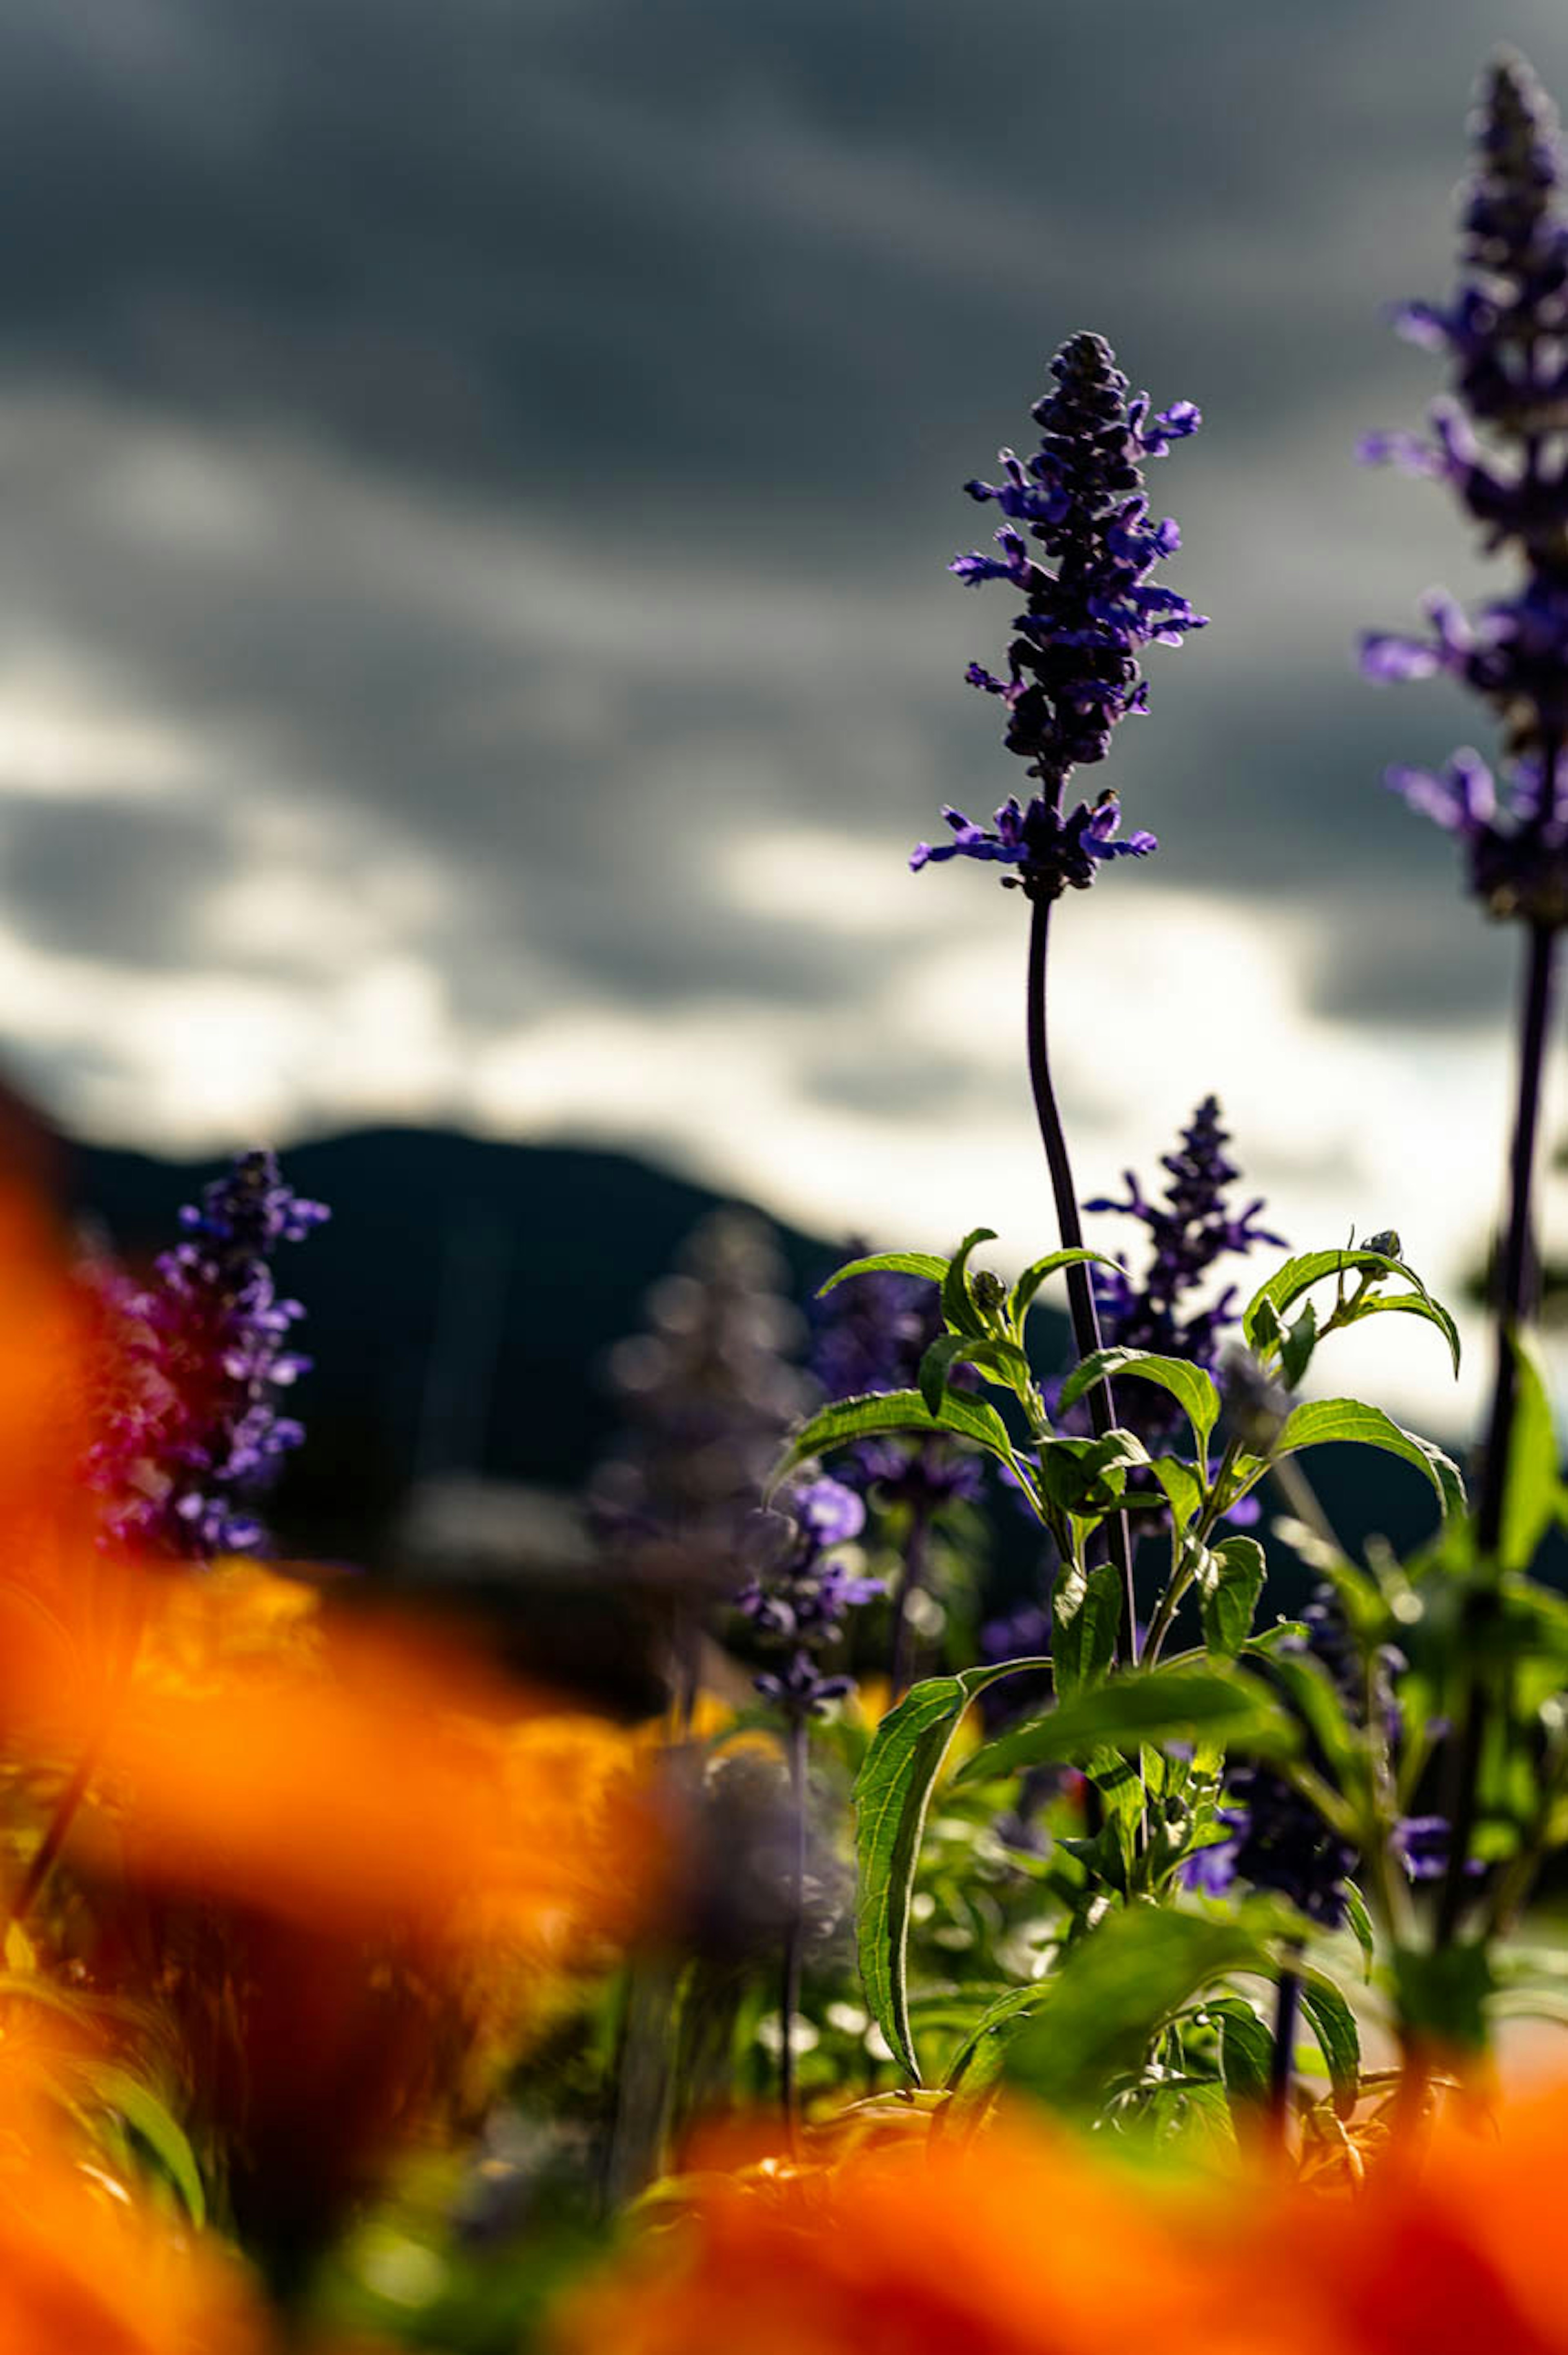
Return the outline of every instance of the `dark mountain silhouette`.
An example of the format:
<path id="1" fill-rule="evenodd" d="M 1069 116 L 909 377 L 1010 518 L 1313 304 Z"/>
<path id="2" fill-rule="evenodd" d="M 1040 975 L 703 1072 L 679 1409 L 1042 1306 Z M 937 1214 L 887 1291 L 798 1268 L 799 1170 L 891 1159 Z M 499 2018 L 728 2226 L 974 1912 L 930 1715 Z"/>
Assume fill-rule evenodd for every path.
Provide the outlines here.
<path id="1" fill-rule="evenodd" d="M 315 1361 L 299 1399 L 310 1435 L 275 1499 L 272 1518 L 287 1547 L 371 1562 L 415 1475 L 460 1469 L 567 1490 L 576 1487 L 616 1431 L 615 1409 L 603 1378 L 608 1348 L 644 1327 L 644 1295 L 670 1266 L 686 1235 L 725 1198 L 628 1155 L 594 1148 L 485 1140 L 443 1131 L 378 1127 L 299 1146 L 283 1156 L 292 1183 L 332 1205 L 332 1221 L 282 1260 L 281 1280 L 308 1305 L 302 1341 Z M 221 1161 L 175 1162 L 124 1149 L 75 1144 L 66 1148 L 66 1195 L 79 1215 L 100 1223 L 119 1252 L 144 1261 L 174 1238 L 179 1207 L 221 1169 Z M 1431 1520 L 1421 1477 L 1356 1449 L 1332 1448 L 1313 1455 L 1312 1474 L 1344 1541 L 1356 1548 L 1375 1529 L 1401 1547 L 1415 1543 Z M 802 1303 L 841 1256 L 842 1244 L 771 1220 Z M 996 1514 L 1006 1584 L 1027 1582 L 1039 1550 L 1021 1518 L 1004 1501 Z M 1046 1369 L 1068 1359 L 1066 1318 L 1042 1309 L 1034 1337 Z"/>

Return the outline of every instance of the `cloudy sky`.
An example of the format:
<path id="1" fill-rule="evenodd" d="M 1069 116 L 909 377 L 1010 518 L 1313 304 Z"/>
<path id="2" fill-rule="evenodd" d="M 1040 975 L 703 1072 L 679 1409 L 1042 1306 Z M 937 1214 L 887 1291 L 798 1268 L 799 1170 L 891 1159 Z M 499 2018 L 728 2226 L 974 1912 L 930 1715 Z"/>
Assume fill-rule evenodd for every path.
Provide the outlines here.
<path id="1" fill-rule="evenodd" d="M 1418 421 L 1435 370 L 1380 323 L 1389 299 L 1446 289 L 1467 96 L 1480 60 L 1507 37 L 1568 96 L 1568 28 L 1556 0 L 0 0 L 0 145 L 10 201 L 0 317 L 0 1053 L 45 1103 L 91 1135 L 188 1150 L 389 1116 L 630 1144 L 822 1228 L 937 1244 L 983 1217 L 1019 1258 L 1050 1240 L 1019 1050 L 1024 911 L 980 868 L 906 871 L 943 801 L 984 812 L 1019 782 L 962 667 L 1005 643 L 1008 596 L 964 592 L 943 568 L 985 525 L 958 485 L 1019 440 L 1054 344 L 1093 325 L 1158 400 L 1197 400 L 1206 429 L 1154 472 L 1187 543 L 1174 577 L 1214 623 L 1181 652 L 1151 651 L 1154 716 L 1123 730 L 1115 781 L 1161 853 L 1062 911 L 1055 995 L 1063 1083 L 1085 1193 L 1154 1160 L 1200 1093 L 1221 1092 L 1248 1166 L 1299 1244 L 1397 1223 L 1417 1262 L 1451 1279 L 1496 1194 L 1512 945 L 1459 901 L 1448 849 L 1378 788 L 1385 762 L 1438 755 L 1478 725 L 1444 689 L 1373 689 L 1353 669 L 1357 629 L 1402 623 L 1431 581 L 1479 584 L 1467 533 L 1436 492 L 1354 466 L 1360 431 Z"/>

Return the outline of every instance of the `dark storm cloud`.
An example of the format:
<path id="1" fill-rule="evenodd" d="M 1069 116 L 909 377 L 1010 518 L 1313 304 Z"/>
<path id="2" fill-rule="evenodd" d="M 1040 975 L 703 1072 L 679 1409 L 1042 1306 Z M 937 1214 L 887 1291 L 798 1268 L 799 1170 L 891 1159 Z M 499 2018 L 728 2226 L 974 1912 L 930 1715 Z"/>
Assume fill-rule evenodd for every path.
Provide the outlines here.
<path id="1" fill-rule="evenodd" d="M 133 805 L 113 801 L 74 801 L 64 806 L 37 802 L 11 806 L 0 821 L 0 887 L 15 929 L 45 946 L 81 951 L 150 970 L 176 969 L 190 961 L 192 913 L 203 897 L 233 876 L 236 864 L 234 829 L 220 812 Z"/>
<path id="2" fill-rule="evenodd" d="M 1355 486 L 1348 453 L 1360 425 L 1415 420 L 1433 378 L 1378 327 L 1380 301 L 1445 283 L 1466 96 L 1480 57 L 1507 30 L 1568 87 L 1568 31 L 1541 0 L 1501 27 L 1479 0 L 1106 8 L 1101 0 L 113 0 L 0 5 L 0 135 L 18 233 L 0 259 L 2 628 L 38 632 L 113 665 L 144 702 L 231 749 L 207 788 L 214 812 L 274 797 L 428 861 L 448 900 L 410 934 L 479 1030 L 576 998 L 822 1002 L 871 972 L 869 952 L 813 925 L 806 872 L 798 927 L 735 904 L 724 858 L 754 832 L 843 821 L 901 851 L 948 797 L 985 810 L 1017 782 L 958 673 L 1005 638 L 1007 605 L 946 586 L 940 567 L 977 525 L 955 486 L 1027 424 L 1045 349 L 1072 325 L 1103 324 L 1161 397 L 1198 397 L 1209 427 L 1155 482 L 1188 535 L 1181 581 L 1216 617 L 1208 640 L 1153 662 L 1156 712 L 1117 755 L 1125 800 L 1159 832 L 1168 881 L 1249 895 L 1318 925 L 1317 1003 L 1334 1012 L 1465 1015 L 1495 1003 L 1495 959 L 1467 951 L 1424 985 L 1418 947 L 1455 904 L 1448 858 L 1376 788 L 1385 760 L 1438 755 L 1467 726 L 1439 699 L 1379 698 L 1354 679 L 1348 649 L 1360 622 L 1400 623 L 1433 571 L 1466 578 L 1464 533 L 1430 494 Z M 113 861 L 70 855 L 100 821 L 80 810 L 26 817 L 4 889 L 31 935 L 140 963 L 176 958 L 222 866 L 225 816 L 116 815 Z"/>

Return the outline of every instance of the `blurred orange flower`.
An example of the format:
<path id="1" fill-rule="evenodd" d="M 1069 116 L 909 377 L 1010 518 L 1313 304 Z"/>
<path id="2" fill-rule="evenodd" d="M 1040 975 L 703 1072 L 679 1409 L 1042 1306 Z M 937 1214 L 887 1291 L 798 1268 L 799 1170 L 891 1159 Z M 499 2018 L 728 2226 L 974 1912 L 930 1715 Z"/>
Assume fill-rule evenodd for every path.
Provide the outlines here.
<path id="1" fill-rule="evenodd" d="M 1568 2355 L 1559 2224 L 1568 2139 L 1568 2086 L 1480 2119 L 1456 2114 L 1420 2147 L 1398 2149 L 1361 2192 L 1313 2190 L 1257 2159 L 1201 2181 L 1117 2165 L 1028 2118 L 1007 2117 L 959 2151 L 939 2137 L 859 2149 L 836 2164 L 795 2169 L 778 2160 L 709 2177 L 688 2216 L 645 2237 L 600 2284 L 580 2293 L 560 2317 L 552 2355 L 1110 2355 L 1147 2344 L 1164 2355 Z"/>
<path id="2" fill-rule="evenodd" d="M 8 2013 L 0 2049 L 0 2355 L 262 2355 L 274 2342 L 246 2274 L 217 2242 L 138 2197 L 107 2169 L 51 2096 L 53 2052 L 41 2052 Z"/>

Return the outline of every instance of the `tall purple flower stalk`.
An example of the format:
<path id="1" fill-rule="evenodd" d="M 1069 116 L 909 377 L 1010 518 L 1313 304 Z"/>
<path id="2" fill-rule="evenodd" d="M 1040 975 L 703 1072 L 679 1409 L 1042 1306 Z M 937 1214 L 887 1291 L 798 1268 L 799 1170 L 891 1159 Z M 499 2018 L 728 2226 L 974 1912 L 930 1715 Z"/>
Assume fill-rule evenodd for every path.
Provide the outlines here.
<path id="1" fill-rule="evenodd" d="M 1134 1171 L 1124 1172 L 1126 1199 L 1097 1198 L 1083 1205 L 1090 1213 L 1115 1212 L 1138 1220 L 1148 1231 L 1152 1254 L 1141 1277 L 1136 1280 L 1125 1262 L 1115 1270 L 1094 1269 L 1093 1280 L 1102 1327 L 1111 1343 L 1182 1358 L 1212 1372 L 1217 1368 L 1221 1335 L 1233 1320 L 1234 1285 L 1195 1306 L 1188 1295 L 1200 1291 L 1221 1258 L 1247 1253 L 1258 1243 L 1285 1248 L 1285 1239 L 1256 1223 L 1265 1206 L 1260 1196 L 1234 1211 L 1226 1198 L 1241 1171 L 1225 1155 L 1230 1137 L 1221 1124 L 1219 1101 L 1211 1094 L 1200 1103 L 1173 1151 L 1160 1159 L 1168 1181 L 1159 1202 L 1148 1201 Z"/>
<path id="2" fill-rule="evenodd" d="M 1473 121 L 1475 167 L 1463 208 L 1462 278 L 1450 305 L 1409 304 L 1397 316 L 1404 332 L 1448 358 L 1454 395 L 1434 411 L 1434 440 L 1382 433 L 1363 445 L 1363 454 L 1448 482 L 1493 549 L 1512 549 L 1523 570 L 1518 588 L 1468 617 L 1441 591 L 1427 599 L 1428 636 L 1369 636 L 1362 664 L 1377 679 L 1451 676 L 1492 706 L 1503 732 L 1501 783 L 1466 749 L 1439 774 L 1396 768 L 1387 781 L 1415 808 L 1456 836 L 1467 852 L 1471 887 L 1491 915 L 1523 922 L 1527 939 L 1508 1206 L 1495 1281 L 1498 1356 L 1476 1522 L 1482 1576 L 1468 1598 L 1467 1663 L 1482 1655 L 1486 1621 L 1496 1607 L 1495 1577 L 1517 1391 L 1515 1339 L 1536 1287 L 1531 1206 L 1543 1058 L 1554 993 L 1559 933 L 1568 918 L 1568 797 L 1563 770 L 1568 727 L 1568 224 L 1564 160 L 1554 111 L 1525 61 L 1505 52 L 1489 68 Z M 1452 1937 L 1463 1907 L 1487 1706 L 1478 1678 L 1468 1689 L 1449 1800 L 1455 1832 L 1439 1913 L 1439 1941 Z"/>
<path id="3" fill-rule="evenodd" d="M 915 847 L 912 868 L 960 857 L 1011 868 L 1002 882 L 1023 890 L 1032 907 L 1027 994 L 1027 1039 L 1031 1083 L 1063 1247 L 1082 1244 L 1077 1195 L 1049 1063 L 1046 999 L 1050 910 L 1066 889 L 1085 889 L 1113 858 L 1151 853 L 1156 838 L 1142 830 L 1118 839 L 1115 794 L 1064 810 L 1067 780 L 1074 768 L 1104 760 L 1120 720 L 1147 709 L 1147 689 L 1138 661 L 1150 642 L 1176 645 L 1204 621 L 1181 595 L 1150 578 L 1180 542 L 1174 522 L 1151 523 L 1141 467 L 1198 428 L 1200 412 L 1188 401 L 1153 414 L 1146 394 L 1133 398 L 1107 345 L 1094 334 L 1077 334 L 1051 360 L 1052 386 L 1033 407 L 1040 445 L 1026 461 L 1004 450 L 1000 483 L 970 482 L 969 496 L 1001 511 L 996 555 L 961 555 L 950 568 L 967 586 L 1001 579 L 1022 595 L 1003 677 L 972 662 L 968 680 L 1003 706 L 1006 749 L 1025 761 L 1037 789 L 1026 805 L 1010 798 L 988 830 L 949 809 L 952 843 Z M 1068 1271 L 1070 1307 L 1080 1356 L 1101 1346 L 1093 1290 L 1081 1263 Z M 1136 1658 L 1136 1617 L 1130 1538 L 1125 1516 L 1115 1518 L 1110 1537 L 1125 1587 L 1124 1657 Z M 1091 1391 L 1091 1416 L 1097 1433 L 1111 1428 L 1117 1410 L 1108 1382 Z"/>
<path id="4" fill-rule="evenodd" d="M 271 1262 L 280 1244 L 301 1241 L 330 1215 L 324 1205 L 300 1198 L 283 1180 L 273 1155 L 259 1150 L 237 1156 L 230 1169 L 180 1215 L 185 1238 L 156 1260 L 155 1283 L 141 1289 L 118 1275 L 104 1279 L 110 1315 L 123 1339 L 123 1380 L 89 1469 L 95 1486 L 108 1497 L 110 1534 L 155 1557 L 205 1561 L 221 1553 L 256 1551 L 265 1540 L 251 1504 L 304 1435 L 303 1426 L 279 1402 L 311 1362 L 290 1346 L 289 1335 L 304 1311 L 299 1302 L 278 1295 Z"/>
<path id="5" fill-rule="evenodd" d="M 840 1641 L 848 1611 L 881 1594 L 881 1582 L 862 1577 L 846 1564 L 840 1550 L 858 1539 L 866 1522 L 863 1497 L 837 1480 L 820 1476 L 796 1480 L 779 1500 L 783 1509 L 756 1515 L 752 1537 L 752 1573 L 737 1602 L 763 1646 L 780 1655 L 778 1667 L 756 1676 L 756 1688 L 784 1717 L 795 1851 L 783 1961 L 781 1997 L 780 2098 L 786 2128 L 793 2134 L 795 2119 L 793 2026 L 799 2006 L 805 1926 L 808 1815 L 808 1726 L 830 1701 L 852 1689 L 852 1678 L 827 1670 L 825 1657 Z"/>

